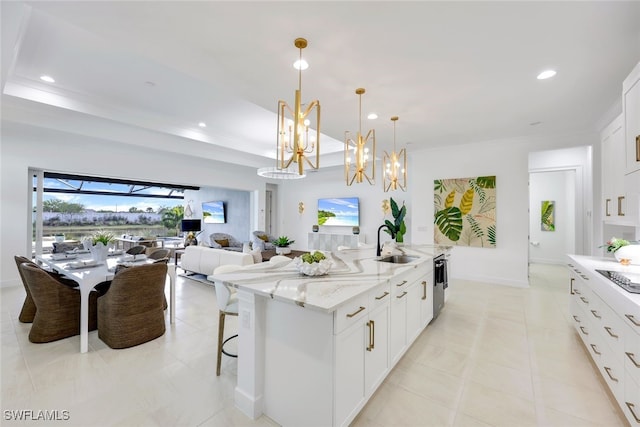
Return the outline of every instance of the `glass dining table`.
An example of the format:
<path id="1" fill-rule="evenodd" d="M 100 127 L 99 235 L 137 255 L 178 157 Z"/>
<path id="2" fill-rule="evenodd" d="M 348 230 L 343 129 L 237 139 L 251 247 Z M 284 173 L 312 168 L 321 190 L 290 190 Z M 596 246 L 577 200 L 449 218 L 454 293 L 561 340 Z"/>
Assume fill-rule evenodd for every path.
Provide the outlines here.
<path id="1" fill-rule="evenodd" d="M 88 335 L 89 297 L 90 293 L 97 284 L 113 279 L 116 265 L 123 262 L 128 265 L 140 265 L 151 261 L 143 257 L 133 260 L 123 261 L 122 256 L 109 256 L 106 261 L 93 263 L 89 252 L 79 254 L 48 254 L 36 255 L 36 260 L 40 263 L 61 274 L 77 282 L 79 286 L 81 297 L 80 336 L 80 352 L 85 354 L 88 350 Z M 176 275 L 175 264 L 170 262 L 167 271 L 170 281 L 170 296 L 169 300 L 170 320 L 171 324 L 175 323 L 175 287 Z"/>

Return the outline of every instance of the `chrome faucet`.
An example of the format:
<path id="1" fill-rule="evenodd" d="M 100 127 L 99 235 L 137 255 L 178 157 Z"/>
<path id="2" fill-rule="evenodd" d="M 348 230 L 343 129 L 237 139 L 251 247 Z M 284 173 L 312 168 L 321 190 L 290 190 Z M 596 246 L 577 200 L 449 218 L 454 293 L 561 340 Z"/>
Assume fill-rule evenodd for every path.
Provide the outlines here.
<path id="1" fill-rule="evenodd" d="M 378 228 L 377 237 L 377 244 L 376 255 L 377 257 L 381 256 L 380 235 L 380 231 L 384 228 L 386 227 L 390 234 L 392 239 L 396 237 L 394 231 L 389 228 L 387 224 L 383 224 Z"/>

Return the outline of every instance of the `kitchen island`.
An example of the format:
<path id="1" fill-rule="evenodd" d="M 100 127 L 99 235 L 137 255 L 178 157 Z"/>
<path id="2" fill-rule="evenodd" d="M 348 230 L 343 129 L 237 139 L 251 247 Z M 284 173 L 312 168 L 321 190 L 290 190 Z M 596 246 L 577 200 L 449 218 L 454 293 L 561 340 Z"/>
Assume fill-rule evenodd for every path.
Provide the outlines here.
<path id="1" fill-rule="evenodd" d="M 397 264 L 379 261 L 372 250 L 351 249 L 329 253 L 333 266 L 327 275 L 312 277 L 302 276 L 291 263 L 256 265 L 231 273 L 210 276 L 209 280 L 220 281 L 237 289 L 239 305 L 238 332 L 238 375 L 235 397 L 236 406 L 253 419 L 264 414 L 283 426 L 338 426 L 347 425 L 352 421 L 397 362 L 433 318 L 433 257 L 448 251 L 447 247 L 427 245 L 401 247 L 403 253 L 416 257 L 407 264 Z"/>

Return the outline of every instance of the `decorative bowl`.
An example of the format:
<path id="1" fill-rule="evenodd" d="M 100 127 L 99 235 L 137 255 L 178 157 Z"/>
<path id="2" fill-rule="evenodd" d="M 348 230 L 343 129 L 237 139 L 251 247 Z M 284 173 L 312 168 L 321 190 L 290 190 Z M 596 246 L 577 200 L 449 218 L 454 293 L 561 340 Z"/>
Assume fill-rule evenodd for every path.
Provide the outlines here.
<path id="1" fill-rule="evenodd" d="M 331 268 L 332 262 L 327 259 L 322 260 L 319 262 L 309 263 L 302 261 L 301 257 L 297 257 L 293 259 L 293 263 L 297 270 L 301 273 L 308 276 L 319 276 L 327 274 Z"/>

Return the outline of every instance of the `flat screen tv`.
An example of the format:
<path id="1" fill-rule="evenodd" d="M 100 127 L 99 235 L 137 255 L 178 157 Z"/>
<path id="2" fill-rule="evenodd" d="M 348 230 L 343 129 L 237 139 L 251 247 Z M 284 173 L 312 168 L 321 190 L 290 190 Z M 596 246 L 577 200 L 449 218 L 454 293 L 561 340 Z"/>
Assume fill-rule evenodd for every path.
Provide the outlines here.
<path id="1" fill-rule="evenodd" d="M 351 198 L 328 198 L 318 199 L 318 225 L 331 226 L 359 226 L 359 200 L 356 196 Z"/>
<path id="2" fill-rule="evenodd" d="M 225 216 L 224 201 L 212 201 L 210 202 L 203 202 L 202 205 L 203 217 L 204 223 L 225 223 Z"/>

